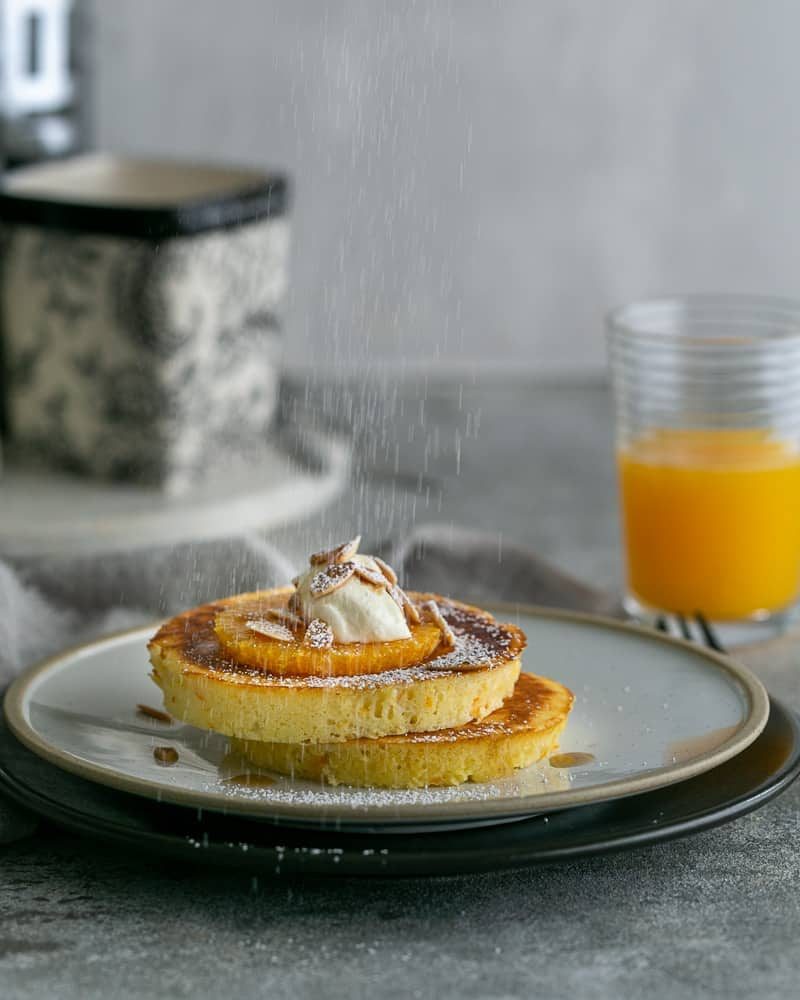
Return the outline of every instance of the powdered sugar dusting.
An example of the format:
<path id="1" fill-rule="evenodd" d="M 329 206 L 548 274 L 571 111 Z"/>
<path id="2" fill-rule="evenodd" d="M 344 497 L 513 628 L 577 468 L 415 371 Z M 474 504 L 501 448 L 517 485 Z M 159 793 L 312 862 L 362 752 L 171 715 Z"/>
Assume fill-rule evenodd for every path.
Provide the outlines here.
<path id="1" fill-rule="evenodd" d="M 457 635 L 452 633 L 453 648 L 447 652 L 425 663 L 426 670 L 437 672 L 444 672 L 460 670 L 472 671 L 484 669 L 492 663 L 492 652 L 485 644 L 478 639 L 470 635 Z"/>
<path id="2" fill-rule="evenodd" d="M 313 676 L 275 675 L 239 664 L 230 664 L 230 669 L 235 670 L 235 675 L 230 678 L 235 682 L 238 678 L 247 683 L 261 683 L 272 686 L 289 687 L 294 686 L 339 689 L 368 689 L 386 686 L 406 685 L 439 677 L 443 673 L 492 669 L 507 661 L 505 657 L 499 657 L 483 642 L 471 635 L 455 635 L 455 646 L 452 651 L 416 666 L 390 670 L 378 673 L 348 676 Z"/>
<path id="3" fill-rule="evenodd" d="M 356 571 L 356 564 L 351 561 L 336 563 L 331 563 L 324 569 L 314 575 L 309 584 L 309 589 L 312 596 L 318 598 L 331 593 L 348 581 Z"/>
<path id="4" fill-rule="evenodd" d="M 517 771 L 513 776 L 486 783 L 470 783 L 454 786 L 409 789 L 355 788 L 348 786 L 329 786 L 288 778 L 278 779 L 275 785 L 264 788 L 233 787 L 214 782 L 205 786 L 203 791 L 215 793 L 220 792 L 250 801 L 280 805 L 313 807 L 321 810 L 326 809 L 346 810 L 354 813 L 377 808 L 389 811 L 401 807 L 420 807 L 457 802 L 476 802 L 533 795 L 562 790 L 569 787 L 569 778 L 563 772 L 543 762 Z"/>
<path id="5" fill-rule="evenodd" d="M 328 648 L 332 646 L 334 641 L 333 631 L 329 625 L 320 619 L 313 619 L 308 625 L 304 635 L 303 644 L 317 649 Z"/>
<path id="6" fill-rule="evenodd" d="M 469 739 L 481 739 L 487 737 L 495 737 L 503 735 L 509 736 L 518 731 L 518 727 L 504 722 L 487 722 L 483 723 L 473 722 L 468 724 Z M 446 743 L 459 741 L 464 742 L 465 735 L 453 729 L 420 733 L 407 733 L 402 738 L 404 742 L 417 743 Z"/>

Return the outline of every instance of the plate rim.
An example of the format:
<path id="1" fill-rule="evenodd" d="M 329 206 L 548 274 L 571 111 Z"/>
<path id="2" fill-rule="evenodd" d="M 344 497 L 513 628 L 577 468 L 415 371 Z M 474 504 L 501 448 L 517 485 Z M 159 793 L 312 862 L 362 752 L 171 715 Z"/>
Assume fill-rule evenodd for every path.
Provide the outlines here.
<path id="1" fill-rule="evenodd" d="M 765 686 L 754 673 L 728 656 L 644 626 L 594 614 L 514 602 L 484 602 L 484 607 L 494 613 L 519 615 L 601 628 L 686 650 L 730 676 L 744 694 L 750 710 L 737 730 L 718 747 L 681 764 L 667 765 L 632 778 L 616 779 L 600 785 L 522 796 L 435 803 L 361 807 L 294 803 L 221 796 L 215 792 L 193 791 L 177 786 L 156 784 L 149 779 L 120 774 L 93 762 L 86 761 L 44 739 L 25 717 L 26 698 L 46 674 L 57 669 L 66 661 L 122 643 L 138 635 L 147 640 L 161 622 L 115 632 L 88 642 L 76 644 L 29 667 L 10 684 L 3 699 L 3 712 L 13 734 L 24 746 L 57 767 L 102 785 L 144 797 L 181 805 L 299 825 L 354 827 L 396 826 L 426 828 L 458 822 L 484 822 L 491 817 L 498 821 L 591 804 L 597 804 L 662 788 L 713 769 L 746 749 L 762 733 L 769 716 L 769 698 Z"/>
<path id="2" fill-rule="evenodd" d="M 396 865 L 397 853 L 394 846 L 391 851 L 392 863 L 383 865 L 384 856 L 375 851 L 369 855 L 353 851 L 346 842 L 342 854 L 351 853 L 359 864 L 359 869 L 330 862 L 330 855 L 300 852 L 296 857 L 277 844 L 251 845 L 246 853 L 241 850 L 241 841 L 212 842 L 213 854 L 188 852 L 183 840 L 178 840 L 172 833 L 148 832 L 144 842 L 133 832 L 111 819 L 102 821 L 98 830 L 96 814 L 49 799 L 47 794 L 15 777 L 0 759 L 0 784 L 4 793 L 41 818 L 80 836 L 87 835 L 113 847 L 139 845 L 157 857 L 170 857 L 214 868 L 245 868 L 292 878 L 307 876 L 373 878 L 413 878 L 431 875 L 431 866 L 424 861 L 418 865 L 418 854 L 404 853 L 400 868 Z M 465 874 L 543 866 L 651 846 L 716 828 L 755 811 L 785 792 L 800 777 L 800 714 L 780 700 L 769 698 L 776 712 L 771 714 L 765 732 L 775 716 L 789 723 L 795 736 L 792 751 L 778 768 L 748 791 L 725 799 L 723 803 L 691 812 L 666 823 L 641 825 L 639 830 L 601 835 L 600 839 L 544 849 L 537 847 L 509 855 L 507 849 L 502 860 L 475 864 L 475 855 L 447 853 L 448 865 L 442 870 L 442 854 L 436 854 L 436 874 L 451 877 Z M 99 786 L 104 793 L 129 797 L 125 793 Z M 336 837 L 336 831 L 316 831 L 316 836 Z M 417 844 L 416 838 L 403 838 L 406 843 Z M 352 835 L 347 831 L 339 831 L 345 838 Z M 440 833 L 432 832 L 427 836 L 442 837 Z M 288 856 L 290 863 L 284 870 L 283 865 Z M 281 870 L 275 871 L 276 861 Z"/>

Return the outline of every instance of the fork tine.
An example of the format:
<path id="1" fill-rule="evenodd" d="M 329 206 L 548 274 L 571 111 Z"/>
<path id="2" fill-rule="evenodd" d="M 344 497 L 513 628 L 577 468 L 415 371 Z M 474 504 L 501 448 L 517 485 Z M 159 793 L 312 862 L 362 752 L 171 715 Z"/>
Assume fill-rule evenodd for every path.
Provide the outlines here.
<path id="1" fill-rule="evenodd" d="M 695 641 L 687 617 L 679 613 L 671 615 L 658 615 L 653 624 L 655 629 L 669 635 L 671 631 L 670 622 L 673 621 L 677 626 L 682 637 L 688 641 Z M 701 612 L 695 612 L 692 618 L 700 631 L 703 643 L 709 648 L 720 653 L 726 653 L 727 651 L 708 620 Z"/>
<path id="2" fill-rule="evenodd" d="M 700 612 L 696 612 L 694 617 L 702 633 L 707 646 L 714 650 L 723 653 L 727 651 L 719 640 L 714 630 L 704 615 Z"/>
<path id="3" fill-rule="evenodd" d="M 684 639 L 691 641 L 692 639 L 692 635 L 686 618 L 681 614 L 677 614 L 676 617 L 681 633 Z"/>

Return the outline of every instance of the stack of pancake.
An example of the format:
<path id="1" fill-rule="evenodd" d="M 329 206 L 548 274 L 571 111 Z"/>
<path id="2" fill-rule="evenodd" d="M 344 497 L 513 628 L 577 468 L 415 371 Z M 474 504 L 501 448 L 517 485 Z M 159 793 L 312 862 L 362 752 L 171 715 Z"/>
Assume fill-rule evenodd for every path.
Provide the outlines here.
<path id="1" fill-rule="evenodd" d="M 296 586 L 233 596 L 186 612 L 163 625 L 149 643 L 153 678 L 163 692 L 165 709 L 189 724 L 223 733 L 257 767 L 332 784 L 402 788 L 480 782 L 505 776 L 548 755 L 555 748 L 573 702 L 573 694 L 556 682 L 521 671 L 521 656 L 527 639 L 515 625 L 498 623 L 488 612 L 436 595 L 401 591 L 393 571 L 382 561 L 355 555 L 350 544 L 322 554 L 330 559 L 310 581 L 324 595 L 348 586 L 384 587 L 405 614 L 408 637 L 389 641 L 337 642 L 327 621 L 307 616 Z"/>

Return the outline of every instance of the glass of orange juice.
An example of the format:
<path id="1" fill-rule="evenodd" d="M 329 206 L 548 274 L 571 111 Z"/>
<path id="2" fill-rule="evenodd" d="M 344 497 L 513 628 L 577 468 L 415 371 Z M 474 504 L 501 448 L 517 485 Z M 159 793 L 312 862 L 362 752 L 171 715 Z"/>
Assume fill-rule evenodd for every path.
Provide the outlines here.
<path id="1" fill-rule="evenodd" d="M 702 614 L 718 625 L 762 621 L 784 624 L 800 594 L 800 304 L 778 299 L 731 295 L 683 297 L 630 304 L 610 314 L 607 325 L 617 424 L 617 454 L 627 571 L 626 609 L 640 618 L 663 612 Z"/>

